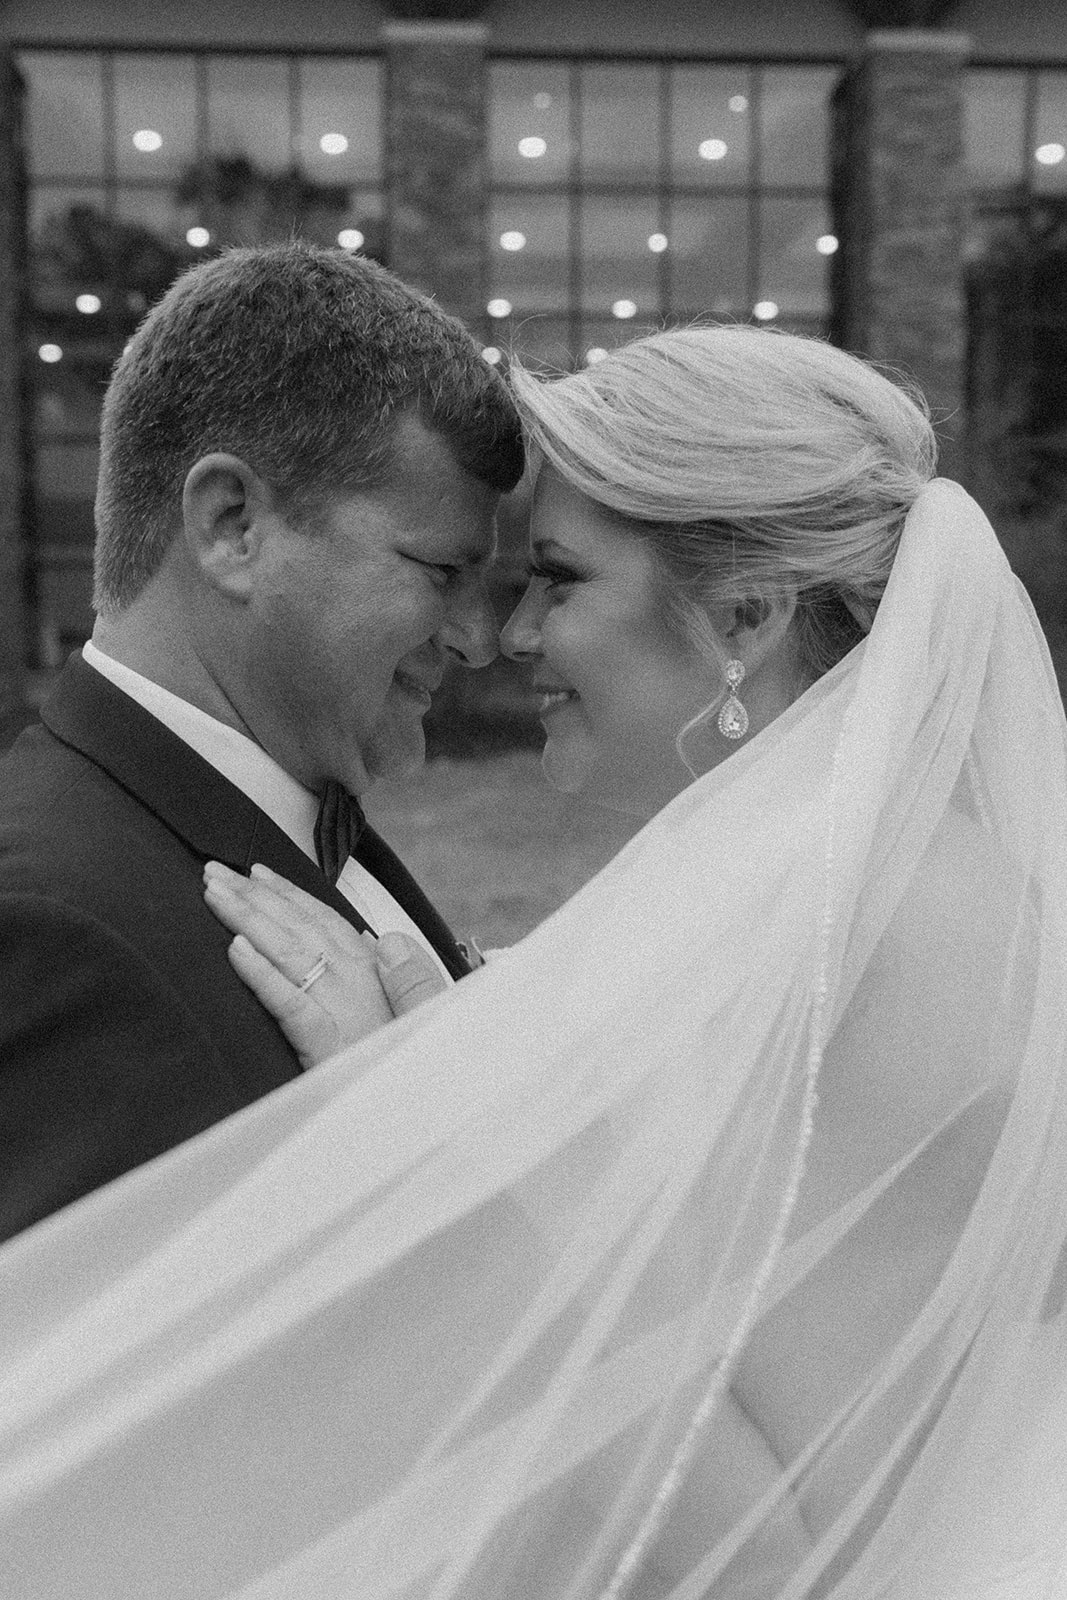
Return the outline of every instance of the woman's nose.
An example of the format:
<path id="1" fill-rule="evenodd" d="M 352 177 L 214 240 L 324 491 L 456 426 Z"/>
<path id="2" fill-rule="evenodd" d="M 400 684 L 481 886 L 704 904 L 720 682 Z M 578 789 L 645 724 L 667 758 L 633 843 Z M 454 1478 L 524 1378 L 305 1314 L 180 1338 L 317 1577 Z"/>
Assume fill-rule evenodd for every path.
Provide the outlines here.
<path id="1" fill-rule="evenodd" d="M 500 649 L 505 656 L 516 661 L 528 660 L 540 653 L 540 630 L 538 612 L 533 585 L 529 585 L 504 625 L 500 634 Z"/>

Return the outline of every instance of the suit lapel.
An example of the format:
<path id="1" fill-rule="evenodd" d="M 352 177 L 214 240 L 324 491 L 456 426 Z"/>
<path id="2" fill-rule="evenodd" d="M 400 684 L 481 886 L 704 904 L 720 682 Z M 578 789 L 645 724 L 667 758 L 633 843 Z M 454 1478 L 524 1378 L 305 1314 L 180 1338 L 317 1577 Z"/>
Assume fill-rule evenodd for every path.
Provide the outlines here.
<path id="1" fill-rule="evenodd" d="M 421 930 L 435 949 L 452 977 L 457 979 L 469 974 L 471 967 L 466 955 L 444 920 L 388 845 L 369 825 L 361 832 L 354 858 L 388 890 Z"/>
<path id="2" fill-rule="evenodd" d="M 369 926 L 348 899 L 323 876 L 316 864 L 242 792 L 145 709 L 84 661 L 79 652 L 70 658 L 40 716 L 52 733 L 93 761 L 150 810 L 202 860 L 216 859 L 245 874 L 254 862 L 262 862 L 344 916 L 359 931 Z M 368 826 L 361 835 L 355 858 L 388 890 L 429 940 L 454 979 L 469 973 L 469 963 L 445 922 L 386 843 Z"/>
<path id="3" fill-rule="evenodd" d="M 348 900 L 323 877 L 316 864 L 241 791 L 134 700 L 78 656 L 71 657 L 40 716 L 52 733 L 95 763 L 138 800 L 203 860 L 216 859 L 245 874 L 254 862 L 261 861 L 337 911 L 361 931 L 368 926 Z"/>

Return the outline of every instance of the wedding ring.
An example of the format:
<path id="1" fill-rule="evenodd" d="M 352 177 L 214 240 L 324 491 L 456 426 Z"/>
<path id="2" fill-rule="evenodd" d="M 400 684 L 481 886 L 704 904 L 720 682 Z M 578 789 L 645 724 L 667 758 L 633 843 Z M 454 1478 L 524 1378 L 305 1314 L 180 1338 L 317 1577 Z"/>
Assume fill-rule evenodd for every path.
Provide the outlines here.
<path id="1" fill-rule="evenodd" d="M 318 958 L 299 983 L 297 988 L 302 992 L 306 993 L 310 988 L 328 969 L 329 963 L 325 952 L 321 952 Z"/>

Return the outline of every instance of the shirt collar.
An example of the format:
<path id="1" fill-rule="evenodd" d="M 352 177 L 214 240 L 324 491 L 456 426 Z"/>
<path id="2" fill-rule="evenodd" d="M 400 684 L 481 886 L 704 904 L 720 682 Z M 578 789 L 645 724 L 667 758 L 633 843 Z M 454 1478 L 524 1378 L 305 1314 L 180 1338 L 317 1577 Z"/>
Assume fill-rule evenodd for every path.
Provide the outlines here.
<path id="1" fill-rule="evenodd" d="M 90 641 L 82 648 L 85 661 L 159 720 L 264 812 L 310 859 L 315 860 L 314 827 L 319 800 L 287 772 L 253 740 L 106 654 Z"/>

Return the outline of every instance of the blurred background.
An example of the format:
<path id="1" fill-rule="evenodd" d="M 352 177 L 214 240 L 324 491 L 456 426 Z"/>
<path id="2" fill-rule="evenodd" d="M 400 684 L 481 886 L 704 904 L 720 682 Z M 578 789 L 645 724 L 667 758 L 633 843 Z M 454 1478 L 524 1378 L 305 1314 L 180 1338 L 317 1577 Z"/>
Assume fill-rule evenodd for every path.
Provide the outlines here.
<path id="1" fill-rule="evenodd" d="M 1062 0 L 464 0 L 322 0 L 312 8 L 274 0 L 171 0 L 166 8 L 131 0 L 0 0 L 0 742 L 27 721 L 65 657 L 89 635 L 97 419 L 110 368 L 134 326 L 179 271 L 227 246 L 302 236 L 373 256 L 462 316 L 491 360 L 571 371 L 640 331 L 701 317 L 752 320 L 816 334 L 914 375 L 934 405 L 946 474 L 962 479 L 985 507 L 1036 604 L 1067 680 L 1067 33 Z M 423 780 L 374 796 L 389 836 L 463 929 L 501 943 L 544 915 L 616 849 L 629 827 L 541 791 L 535 765 L 539 732 L 523 685 L 503 663 L 449 679 L 427 721 L 432 761 Z M 503 616 L 519 591 L 524 504 L 505 506 L 496 599 Z M 523 863 L 503 846 L 493 892 L 464 902 L 462 886 L 492 844 L 489 817 L 532 847 Z"/>

